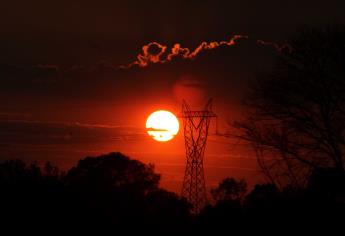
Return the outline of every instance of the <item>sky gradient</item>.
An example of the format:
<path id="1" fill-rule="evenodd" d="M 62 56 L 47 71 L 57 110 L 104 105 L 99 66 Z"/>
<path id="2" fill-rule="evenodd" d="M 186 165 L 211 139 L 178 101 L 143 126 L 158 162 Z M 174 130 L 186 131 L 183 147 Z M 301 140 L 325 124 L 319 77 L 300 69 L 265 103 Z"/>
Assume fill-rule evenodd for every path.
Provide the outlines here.
<path id="1" fill-rule="evenodd" d="M 244 111 L 240 101 L 246 93 L 248 83 L 272 67 L 279 50 L 272 45 L 265 45 L 257 40 L 284 45 L 301 27 L 308 26 L 320 27 L 331 23 L 345 23 L 345 2 L 340 0 L 322 1 L 243 1 L 197 0 L 147 1 L 28 1 L 14 1 L 2 3 L 0 16 L 0 159 L 17 158 L 27 160 L 50 161 L 66 169 L 87 155 L 96 155 L 113 151 L 120 151 L 134 158 L 155 164 L 158 172 L 162 173 L 162 185 L 170 190 L 179 191 L 184 171 L 185 162 L 182 129 L 173 141 L 165 143 L 157 143 L 146 134 L 145 123 L 147 116 L 152 112 L 159 109 L 169 110 L 177 114 L 181 108 L 181 100 L 186 99 L 196 109 L 201 107 L 210 96 L 214 98 L 214 110 L 218 116 L 218 131 L 213 124 L 207 146 L 205 164 L 207 186 L 213 186 L 226 176 L 245 177 L 252 183 L 261 180 L 253 153 L 247 145 L 231 137 L 236 131 L 229 125 L 241 116 Z M 185 49 L 177 56 L 165 63 L 154 63 L 168 57 L 177 43 L 183 48 L 189 48 L 191 52 L 204 42 L 230 42 L 235 35 L 249 36 L 235 40 L 232 44 L 223 44 L 213 49 L 201 50 L 192 60 L 183 57 Z M 146 55 L 145 60 L 151 62 L 141 66 L 133 62 L 138 61 L 138 54 Z"/>

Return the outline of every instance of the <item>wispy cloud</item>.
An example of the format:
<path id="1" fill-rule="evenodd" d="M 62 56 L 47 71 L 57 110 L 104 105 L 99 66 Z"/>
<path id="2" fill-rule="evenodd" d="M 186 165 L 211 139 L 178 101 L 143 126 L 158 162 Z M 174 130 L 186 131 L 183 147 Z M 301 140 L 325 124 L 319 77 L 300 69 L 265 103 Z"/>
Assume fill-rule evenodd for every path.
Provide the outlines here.
<path id="1" fill-rule="evenodd" d="M 257 39 L 257 43 L 261 45 L 267 46 L 271 46 L 272 47 L 276 50 L 281 53 L 282 52 L 286 50 L 288 53 L 292 53 L 293 51 L 293 49 L 291 45 L 287 43 L 279 44 L 275 42 L 270 41 L 258 40 Z"/>
<path id="2" fill-rule="evenodd" d="M 42 145 L 43 144 L 90 143 L 104 142 L 118 140 L 116 141 L 139 140 L 148 139 L 148 137 L 145 130 L 129 125 L 118 125 L 96 124 L 88 124 L 76 122 L 47 122 L 27 120 L 4 120 L 0 122 L 0 143 L 4 143 L 8 144 L 13 143 L 22 143 Z"/>
<path id="3" fill-rule="evenodd" d="M 31 118 L 32 116 L 33 115 L 29 113 L 25 113 L 9 112 L 0 112 L 0 120 L 26 120 Z"/>
<path id="4" fill-rule="evenodd" d="M 238 40 L 243 39 L 248 39 L 249 37 L 245 35 L 235 35 L 228 40 L 207 42 L 205 41 L 201 42 L 195 49 L 191 49 L 186 47 L 182 47 L 180 43 L 175 43 L 168 51 L 168 46 L 161 44 L 157 42 L 151 42 L 146 45 L 142 46 L 142 52 L 137 55 L 136 60 L 126 65 L 121 65 L 116 68 L 121 69 L 128 69 L 134 66 L 145 67 L 151 64 L 155 64 L 159 63 L 162 64 L 173 61 L 174 58 L 180 58 L 187 59 L 191 60 L 195 58 L 203 51 L 208 50 L 212 50 L 222 46 L 226 46 L 228 47 L 236 45 Z M 256 40 L 256 44 L 260 45 L 273 47 L 277 52 L 281 53 L 286 50 L 287 52 L 292 53 L 293 49 L 288 43 L 279 44 L 279 43 L 258 39 L 260 40 Z"/>
<path id="5" fill-rule="evenodd" d="M 172 61 L 175 57 L 180 57 L 184 59 L 193 59 L 197 57 L 202 51 L 207 50 L 211 50 L 217 48 L 221 46 L 231 46 L 235 45 L 237 40 L 244 38 L 248 38 L 248 36 L 240 35 L 236 35 L 228 40 L 223 41 L 201 42 L 195 49 L 191 49 L 186 47 L 182 47 L 180 43 L 176 43 L 170 48 L 170 52 L 166 53 L 168 46 L 161 44 L 157 42 L 151 42 L 146 45 L 142 46 L 142 53 L 138 54 L 136 60 L 126 65 L 122 65 L 117 68 L 121 69 L 126 69 L 130 68 L 134 66 L 145 67 L 151 64 L 162 63 L 166 63 Z"/>

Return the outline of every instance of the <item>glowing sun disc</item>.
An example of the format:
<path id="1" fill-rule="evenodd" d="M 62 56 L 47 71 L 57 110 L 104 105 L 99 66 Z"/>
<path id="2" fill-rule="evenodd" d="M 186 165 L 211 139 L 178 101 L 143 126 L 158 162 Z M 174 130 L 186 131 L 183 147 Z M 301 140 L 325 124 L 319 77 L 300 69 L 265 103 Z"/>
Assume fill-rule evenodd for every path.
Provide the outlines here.
<path id="1" fill-rule="evenodd" d="M 179 124 L 178 120 L 174 114 L 168 111 L 162 110 L 158 110 L 160 111 L 153 112 L 148 118 L 146 122 L 146 126 L 147 132 L 153 139 L 157 141 L 164 142 L 168 141 L 174 138 L 174 136 L 178 134 L 179 128 Z"/>

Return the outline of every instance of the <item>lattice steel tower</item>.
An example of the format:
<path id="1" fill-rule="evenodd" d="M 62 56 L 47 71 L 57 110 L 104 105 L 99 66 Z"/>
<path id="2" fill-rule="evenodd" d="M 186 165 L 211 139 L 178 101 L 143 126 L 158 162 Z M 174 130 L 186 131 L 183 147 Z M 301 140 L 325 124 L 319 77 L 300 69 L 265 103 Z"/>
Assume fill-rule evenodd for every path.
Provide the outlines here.
<path id="1" fill-rule="evenodd" d="M 181 195 L 187 199 L 192 205 L 192 212 L 196 214 L 204 207 L 207 201 L 204 173 L 203 162 L 204 155 L 210 122 L 212 117 L 216 117 L 215 113 L 212 112 L 212 98 L 207 103 L 204 110 L 200 111 L 192 111 L 186 101 L 183 101 L 182 112 L 180 116 L 183 120 L 186 155 L 187 161 Z"/>

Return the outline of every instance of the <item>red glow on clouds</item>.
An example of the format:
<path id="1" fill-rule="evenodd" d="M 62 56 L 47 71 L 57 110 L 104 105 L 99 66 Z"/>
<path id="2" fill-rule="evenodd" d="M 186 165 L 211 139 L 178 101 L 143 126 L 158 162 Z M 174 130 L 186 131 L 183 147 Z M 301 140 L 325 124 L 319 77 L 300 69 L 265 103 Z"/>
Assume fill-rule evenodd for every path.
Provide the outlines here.
<path id="1" fill-rule="evenodd" d="M 168 46 L 161 44 L 157 42 L 151 42 L 146 45 L 142 46 L 142 52 L 138 54 L 136 60 L 126 65 L 122 65 L 117 68 L 120 69 L 128 69 L 134 66 L 145 67 L 151 64 L 162 63 L 160 64 L 166 63 L 172 61 L 176 57 L 180 57 L 191 60 L 197 57 L 202 51 L 215 49 L 221 46 L 235 46 L 238 39 L 248 39 L 248 36 L 240 35 L 235 35 L 228 40 L 224 41 L 218 41 L 206 42 L 204 41 L 197 46 L 194 50 L 186 47 L 182 47 L 180 43 L 176 43 L 171 48 L 169 53 L 167 53 Z M 273 47 L 277 52 L 281 53 L 286 50 L 288 53 L 292 53 L 293 49 L 289 44 L 285 43 L 280 45 L 280 44 L 274 42 L 261 40 L 257 40 L 256 43 L 260 45 L 269 46 Z"/>
<path id="2" fill-rule="evenodd" d="M 279 52 L 281 53 L 282 52 L 285 50 L 287 50 L 288 53 L 292 53 L 293 49 L 292 46 L 287 43 L 280 45 L 274 42 L 267 41 L 261 40 L 257 40 L 257 43 L 263 45 L 267 46 L 271 46 Z"/>
<path id="3" fill-rule="evenodd" d="M 234 35 L 231 39 L 227 41 L 223 41 L 203 42 L 197 47 L 193 50 L 181 46 L 181 44 L 177 43 L 171 48 L 168 54 L 165 53 L 168 47 L 168 46 L 155 42 L 150 42 L 149 44 L 142 46 L 142 52 L 137 55 L 137 60 L 127 65 L 123 65 L 118 68 L 123 69 L 127 69 L 131 67 L 136 65 L 140 67 L 145 67 L 150 64 L 161 63 L 165 63 L 171 61 L 176 57 L 181 57 L 185 59 L 193 59 L 198 56 L 199 53 L 205 50 L 209 50 L 214 49 L 221 46 L 232 46 L 236 44 L 236 40 L 243 38 L 248 38 L 247 36 L 239 35 Z M 155 48 L 155 52 L 151 52 L 152 48 Z"/>

